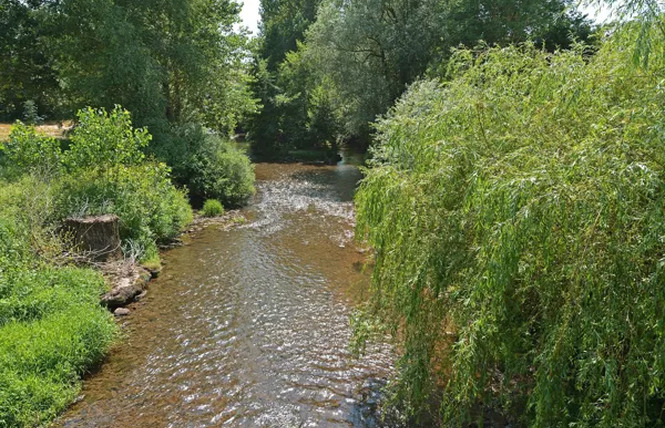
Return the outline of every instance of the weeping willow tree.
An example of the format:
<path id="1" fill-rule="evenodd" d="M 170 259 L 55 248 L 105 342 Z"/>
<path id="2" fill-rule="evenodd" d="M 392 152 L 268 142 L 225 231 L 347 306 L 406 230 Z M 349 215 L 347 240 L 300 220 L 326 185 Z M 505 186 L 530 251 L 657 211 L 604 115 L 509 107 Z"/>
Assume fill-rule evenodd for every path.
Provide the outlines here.
<path id="1" fill-rule="evenodd" d="M 532 45 L 457 51 L 451 59 L 448 82 L 425 81 L 413 85 L 377 128 L 378 138 L 372 164 L 357 194 L 358 234 L 375 248 L 372 299 L 354 325 L 362 338 L 376 318 L 391 331 L 403 350 L 394 392 L 416 412 L 437 401 L 446 427 L 483 419 L 485 409 L 504 414 L 515 423 L 538 427 L 604 427 L 661 426 L 665 421 L 665 115 L 665 35 L 655 26 L 649 27 L 650 61 L 643 67 L 634 67 L 635 42 L 644 36 L 640 25 L 629 25 L 614 32 L 591 59 L 583 47 L 548 55 Z"/>
<path id="2" fill-rule="evenodd" d="M 639 26 L 638 35 L 635 41 L 635 48 L 633 54 L 633 61 L 644 66 L 648 66 L 649 59 L 652 53 L 652 37 L 654 28 L 661 35 L 665 35 L 665 4 L 660 0 L 595 0 L 585 2 L 590 6 L 599 6 L 604 5 L 610 9 L 614 18 L 620 21 L 632 21 L 634 25 Z"/>

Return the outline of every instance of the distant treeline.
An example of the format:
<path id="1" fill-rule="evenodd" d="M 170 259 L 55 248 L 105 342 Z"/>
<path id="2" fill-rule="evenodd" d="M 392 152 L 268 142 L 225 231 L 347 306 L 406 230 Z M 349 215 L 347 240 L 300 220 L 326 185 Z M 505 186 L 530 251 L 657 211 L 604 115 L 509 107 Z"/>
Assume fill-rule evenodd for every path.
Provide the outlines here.
<path id="1" fill-rule="evenodd" d="M 529 40 L 550 51 L 560 48 L 569 48 L 574 41 L 588 41 L 593 28 L 588 19 L 576 12 L 573 3 L 567 0 L 487 1 L 467 0 L 452 2 L 437 0 L 372 0 L 356 1 L 326 0 L 262 0 L 261 7 L 262 22 L 258 48 L 255 53 L 253 90 L 256 98 L 261 99 L 262 111 L 252 117 L 249 126 L 250 138 L 258 152 L 278 154 L 293 149 L 334 149 L 341 143 L 349 143 L 361 148 L 367 147 L 371 140 L 372 123 L 387 111 L 412 82 L 421 77 L 440 77 L 445 75 L 452 48 L 462 45 L 472 47 L 482 40 L 488 45 L 505 45 Z"/>

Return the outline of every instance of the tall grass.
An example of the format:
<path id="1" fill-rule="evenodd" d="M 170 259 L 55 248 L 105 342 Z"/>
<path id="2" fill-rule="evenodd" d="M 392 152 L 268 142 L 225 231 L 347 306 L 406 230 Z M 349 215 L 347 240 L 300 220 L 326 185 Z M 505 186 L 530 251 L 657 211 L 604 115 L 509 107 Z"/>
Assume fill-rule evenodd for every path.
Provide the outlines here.
<path id="1" fill-rule="evenodd" d="M 481 419 L 486 408 L 503 413 L 516 423 L 539 427 L 579 427 L 654 426 L 663 424 L 665 369 L 665 104 L 665 38 L 654 30 L 651 60 L 646 68 L 635 67 L 632 58 L 638 31 L 626 26 L 604 41 L 599 52 L 590 58 L 583 47 L 550 55 L 530 45 L 457 51 L 449 65 L 450 80 L 445 83 L 426 81 L 415 84 L 379 126 L 373 163 L 357 194 L 358 231 L 376 250 L 372 298 L 365 315 L 378 315 L 404 348 L 395 392 L 417 412 L 437 400 L 445 427 Z M 356 322 L 360 336 L 370 323 Z"/>
<path id="2" fill-rule="evenodd" d="M 99 296 L 105 289 L 104 281 L 98 273 L 89 269 L 51 266 L 36 256 L 31 244 L 32 227 L 23 216 L 11 216 L 3 208 L 0 213 L 0 427 L 36 426 L 48 421 L 68 405 L 78 391 L 78 379 L 92 365 L 100 361 L 114 339 L 115 327 L 110 314 L 99 305 Z M 15 185 L 4 184 L 0 194 L 0 203 L 6 203 Z"/>

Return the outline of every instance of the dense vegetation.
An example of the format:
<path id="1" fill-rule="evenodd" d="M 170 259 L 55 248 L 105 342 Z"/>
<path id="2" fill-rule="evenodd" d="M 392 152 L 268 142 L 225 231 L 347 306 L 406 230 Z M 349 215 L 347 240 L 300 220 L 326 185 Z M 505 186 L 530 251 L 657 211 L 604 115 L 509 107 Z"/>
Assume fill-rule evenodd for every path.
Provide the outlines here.
<path id="1" fill-rule="evenodd" d="M 71 249 L 59 231 L 64 218 L 113 213 L 119 216 L 124 255 L 129 258 L 154 260 L 157 255 L 156 243 L 175 237 L 193 217 L 184 192 L 170 182 L 168 167 L 162 163 L 146 159 L 141 149 L 149 143 L 151 136 L 145 130 L 133 128 L 127 111 L 117 108 L 112 111 L 85 109 L 78 113 L 78 125 L 66 149 L 62 149 L 59 141 L 36 133 L 34 127 L 18 123 L 13 127 L 9 142 L 0 145 L 1 176 L 0 181 L 0 427 L 32 426 L 51 419 L 72 400 L 77 392 L 79 376 L 102 358 L 113 340 L 115 328 L 108 311 L 100 306 L 99 299 L 107 286 L 95 269 L 75 267 Z"/>
<path id="2" fill-rule="evenodd" d="M 369 303 L 352 319 L 357 346 L 373 334 L 390 332 L 401 351 L 397 377 L 388 387 L 410 416 L 454 427 L 501 417 L 515 426 L 558 427 L 662 426 L 665 422 L 665 292 L 663 287 L 665 179 L 664 129 L 665 23 L 660 5 L 652 0 L 613 1 L 625 23 L 605 27 L 592 38 L 592 25 L 565 0 L 462 0 L 450 3 L 439 0 L 262 0 L 261 35 L 253 42 L 232 27 L 238 20 L 238 4 L 231 0 L 128 1 L 124 0 L 4 0 L 0 10 L 0 120 L 24 119 L 28 123 L 77 117 L 74 131 L 63 141 L 38 135 L 32 126 L 16 123 L 8 142 L 0 144 L 0 427 L 37 425 L 48 421 L 75 396 L 80 375 L 101 359 L 115 337 L 111 318 L 97 303 L 105 283 L 94 270 L 75 266 L 57 230 L 65 217 L 117 213 L 125 257 L 146 261 L 157 258 L 157 245 L 176 236 L 193 216 L 187 199 L 212 216 L 245 203 L 253 193 L 254 173 L 248 158 L 228 141 L 230 133 L 246 131 L 256 154 L 285 157 L 311 150 L 330 160 L 341 144 L 365 147 L 372 142 L 371 160 L 357 195 L 358 235 L 372 246 L 375 265 Z"/>
<path id="3" fill-rule="evenodd" d="M 335 151 L 341 142 L 364 148 L 369 143 L 371 135 L 370 123 L 386 112 L 408 85 L 423 75 L 438 76 L 444 70 L 451 48 L 462 44 L 472 47 L 481 40 L 491 44 L 506 44 L 530 40 L 551 50 L 570 46 L 574 39 L 588 39 L 591 30 L 590 23 L 576 12 L 569 11 L 569 2 L 563 0 L 514 2 L 510 1 L 480 2 L 476 1 L 446 2 L 438 0 L 404 0 L 347 2 L 336 0 L 305 0 L 298 2 L 283 0 L 263 0 L 262 5 L 262 39 L 255 60 L 255 75 L 254 92 L 264 107 L 251 121 L 249 131 L 254 150 L 264 154 L 282 154 L 294 149 L 327 149 Z"/>
<path id="4" fill-rule="evenodd" d="M 229 0 L 177 0 L 137 2 L 118 0 L 3 0 L 0 9 L 0 121 L 24 120 L 28 125 L 16 122 L 8 141 L 0 141 L 0 427 L 34 426 L 48 421 L 76 396 L 79 376 L 102 358 L 113 340 L 115 329 L 109 315 L 98 303 L 106 286 L 97 271 L 74 266 L 79 261 L 59 229 L 65 218 L 112 213 L 118 215 L 124 257 L 153 265 L 159 263 L 157 244 L 174 238 L 193 217 L 189 203 L 198 204 L 212 197 L 231 207 L 244 204 L 254 192 L 254 172 L 247 156 L 228 141 L 241 119 L 259 108 L 249 89 L 248 38 L 232 27 L 238 22 L 239 4 Z M 62 140 L 44 137 L 31 126 L 46 121 L 70 120 L 75 128 Z"/>
<path id="5" fill-rule="evenodd" d="M 226 180 L 232 181 L 240 177 L 244 180 L 228 199 L 230 203 L 240 203 L 252 193 L 252 172 L 245 160 L 224 141 L 218 141 L 213 149 L 206 136 L 215 134 L 225 141 L 242 118 L 258 108 L 249 90 L 248 40 L 243 33 L 234 31 L 233 26 L 238 20 L 239 5 L 229 0 L 179 0 L 134 2 L 119 0 L 64 0 L 55 2 L 44 0 L 7 0 L 0 3 L 0 44 L 3 52 L 0 61 L 0 120 L 23 119 L 29 121 L 72 119 L 77 110 L 90 106 L 110 109 L 119 104 L 129 110 L 136 125 L 147 129 L 154 137 L 143 151 L 154 155 L 174 169 L 174 180 L 193 189 L 192 196 L 212 195 L 226 200 L 226 195 L 219 190 L 219 183 L 201 177 L 203 171 L 182 166 L 195 158 L 215 167 L 215 174 L 225 173 L 236 174 Z"/>
<path id="6" fill-rule="evenodd" d="M 665 156 L 663 149 L 665 37 L 659 26 L 631 25 L 615 29 L 593 56 L 583 45 L 550 54 L 529 43 L 505 48 L 483 46 L 455 51 L 447 66 L 447 79 L 418 81 L 378 125 L 374 159 L 357 195 L 358 231 L 376 250 L 372 301 L 355 324 L 361 338 L 376 327 L 372 315 L 376 315 L 404 346 L 394 391 L 414 411 L 437 407 L 446 427 L 481 420 L 487 409 L 504 415 L 515 424 L 540 427 L 659 426 L 663 424 L 665 368 L 665 296 L 663 287 Z M 636 48 L 642 40 L 649 40 L 650 60 L 636 65 Z"/>

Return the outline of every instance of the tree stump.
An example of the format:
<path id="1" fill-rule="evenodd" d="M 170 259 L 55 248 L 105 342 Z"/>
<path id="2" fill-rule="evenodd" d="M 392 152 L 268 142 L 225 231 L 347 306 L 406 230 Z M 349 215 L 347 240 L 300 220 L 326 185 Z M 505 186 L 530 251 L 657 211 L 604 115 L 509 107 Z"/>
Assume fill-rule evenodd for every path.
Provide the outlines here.
<path id="1" fill-rule="evenodd" d="M 103 262 L 121 257 L 121 242 L 119 232 L 119 218 L 115 215 L 103 215 L 99 216 L 90 216 L 82 218 L 69 218 L 65 220 L 64 229 L 66 239 L 68 239 L 77 251 L 82 252 L 85 256 L 94 261 Z"/>

